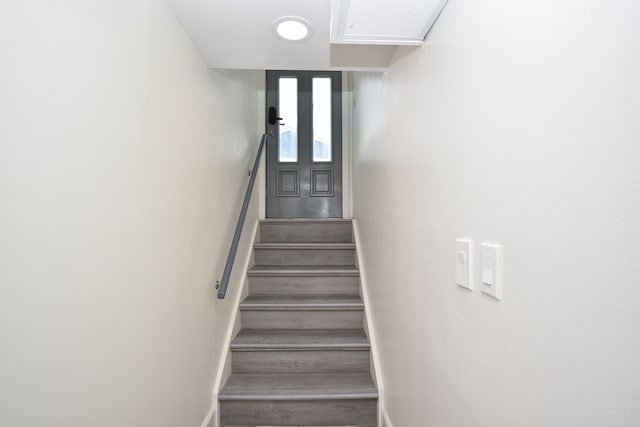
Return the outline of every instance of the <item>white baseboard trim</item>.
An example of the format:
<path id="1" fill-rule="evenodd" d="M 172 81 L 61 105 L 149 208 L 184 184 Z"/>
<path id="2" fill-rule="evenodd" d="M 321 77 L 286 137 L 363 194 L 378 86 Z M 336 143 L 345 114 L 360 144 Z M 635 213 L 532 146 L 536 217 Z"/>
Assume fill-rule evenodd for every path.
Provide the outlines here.
<path id="1" fill-rule="evenodd" d="M 368 336 L 370 341 L 372 357 L 374 368 L 375 377 L 379 395 L 378 400 L 378 424 L 382 425 L 383 419 L 387 423 L 387 427 L 392 427 L 388 420 L 388 416 L 384 404 L 384 394 L 385 390 L 381 371 L 381 367 L 376 336 L 375 332 L 376 328 L 370 308 L 371 307 L 364 265 L 364 261 L 362 256 L 361 249 L 362 248 L 357 220 L 353 219 L 352 221 L 354 233 L 354 238 L 356 245 L 356 254 L 358 266 L 360 273 L 360 277 L 363 299 L 365 306 L 365 315 L 366 319 Z"/>
<path id="2" fill-rule="evenodd" d="M 215 411 L 218 406 L 218 396 L 225 368 L 228 351 L 233 334 L 235 323 L 239 310 L 239 304 L 242 297 L 247 280 L 246 281 L 247 274 L 252 257 L 254 244 L 255 244 L 257 232 L 260 220 L 256 220 L 251 230 L 251 238 L 249 244 L 249 251 L 246 253 L 242 264 L 240 276 L 242 279 L 240 284 L 242 288 L 237 293 L 233 301 L 233 310 L 228 323 L 225 337 L 223 353 L 217 368 L 213 389 L 212 416 L 215 415 Z M 218 422 L 216 416 L 213 426 L 217 427 Z M 211 427 L 204 423 L 202 427 Z"/>
<path id="3" fill-rule="evenodd" d="M 382 424 L 386 427 L 393 427 L 393 426 L 386 411 L 387 410 L 381 410 L 382 417 L 384 421 L 384 424 Z"/>
<path id="4" fill-rule="evenodd" d="M 206 417 L 201 425 L 201 427 L 210 427 L 212 426 L 211 422 L 214 418 L 216 412 L 215 410 L 216 406 L 212 406 Z"/>

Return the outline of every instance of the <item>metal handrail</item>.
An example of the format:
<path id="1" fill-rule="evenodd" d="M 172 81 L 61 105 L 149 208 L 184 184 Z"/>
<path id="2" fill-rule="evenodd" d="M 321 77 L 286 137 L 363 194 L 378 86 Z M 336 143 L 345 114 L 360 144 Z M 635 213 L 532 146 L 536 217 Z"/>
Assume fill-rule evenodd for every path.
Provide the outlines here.
<path id="1" fill-rule="evenodd" d="M 220 299 L 224 299 L 228 285 L 238 246 L 242 230 L 246 215 L 259 165 L 262 152 L 266 141 L 267 135 L 263 134 L 258 150 L 245 195 L 243 203 L 235 230 L 231 246 L 222 277 L 217 287 L 218 289 L 218 293 L 217 297 Z"/>

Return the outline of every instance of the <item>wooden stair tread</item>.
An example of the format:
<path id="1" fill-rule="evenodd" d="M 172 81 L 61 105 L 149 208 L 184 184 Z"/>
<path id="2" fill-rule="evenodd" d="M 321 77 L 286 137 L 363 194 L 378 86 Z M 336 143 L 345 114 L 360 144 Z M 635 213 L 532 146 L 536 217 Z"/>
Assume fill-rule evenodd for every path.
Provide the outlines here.
<path id="1" fill-rule="evenodd" d="M 349 310 L 350 309 L 360 310 L 364 308 L 364 303 L 359 295 L 250 295 L 240 303 L 240 310 L 261 310 L 274 309 L 278 310 L 287 309 L 297 309 L 301 310 L 310 309 L 324 310 L 341 309 Z"/>
<path id="2" fill-rule="evenodd" d="M 345 330 L 335 329 L 313 330 L 287 329 L 257 330 L 242 329 L 231 343 L 231 349 L 237 351 L 261 350 L 272 349 L 304 350 L 370 349 L 370 343 L 363 330 Z"/>
<path id="3" fill-rule="evenodd" d="M 265 265 L 253 266 L 248 272 L 248 275 L 253 277 L 258 276 L 359 276 L 359 270 L 354 266 L 283 266 L 277 265 L 271 266 Z"/>
<path id="4" fill-rule="evenodd" d="M 219 401 L 236 400 L 308 400 L 361 399 L 376 399 L 379 395 L 369 372 L 363 373 L 315 373 L 293 374 L 284 373 L 272 374 L 232 374 L 224 387 L 220 392 Z"/>

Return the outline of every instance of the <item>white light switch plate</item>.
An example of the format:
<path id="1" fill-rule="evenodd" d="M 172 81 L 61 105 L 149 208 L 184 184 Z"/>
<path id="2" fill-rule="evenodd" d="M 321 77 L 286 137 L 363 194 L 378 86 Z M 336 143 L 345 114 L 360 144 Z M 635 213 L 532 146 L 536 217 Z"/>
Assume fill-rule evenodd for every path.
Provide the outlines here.
<path id="1" fill-rule="evenodd" d="M 473 284 L 471 270 L 472 272 L 472 241 L 464 239 L 456 239 L 456 284 L 470 290 L 473 290 Z"/>
<path id="2" fill-rule="evenodd" d="M 482 243 L 480 256 L 481 258 L 481 272 L 480 283 L 481 291 L 499 300 L 502 298 L 502 289 L 503 285 L 502 274 L 502 247 L 498 245 L 486 243 Z"/>

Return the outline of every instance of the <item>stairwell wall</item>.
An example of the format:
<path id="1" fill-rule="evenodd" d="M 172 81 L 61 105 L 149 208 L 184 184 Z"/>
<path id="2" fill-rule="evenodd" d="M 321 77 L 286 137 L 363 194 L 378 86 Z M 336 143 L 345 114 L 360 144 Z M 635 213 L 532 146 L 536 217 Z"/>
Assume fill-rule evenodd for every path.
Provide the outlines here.
<path id="1" fill-rule="evenodd" d="M 231 314 L 231 303 L 241 283 L 231 283 L 226 301 L 216 300 L 214 285 L 220 278 L 259 140 L 257 95 L 262 74 L 251 71 L 209 71 L 163 1 L 130 0 L 102 2 L 5 1 L 0 4 L 0 285 L 0 426 L 62 425 L 67 426 L 200 426 L 212 407 L 213 384 Z M 253 201 L 247 220 L 249 232 L 258 217 L 258 203 Z M 240 247 L 238 259 L 250 249 Z"/>
<path id="2" fill-rule="evenodd" d="M 640 423 L 640 263 L 640 54 L 640 5 L 636 2 L 461 0 L 448 3 L 421 49 L 399 49 L 387 73 L 354 73 L 353 200 L 366 276 L 385 389 L 383 405 L 393 426 L 631 426 Z M 499 302 L 479 292 L 479 243 L 487 241 L 504 245 L 504 297 Z M 474 292 L 455 286 L 455 238 L 474 239 Z"/>

